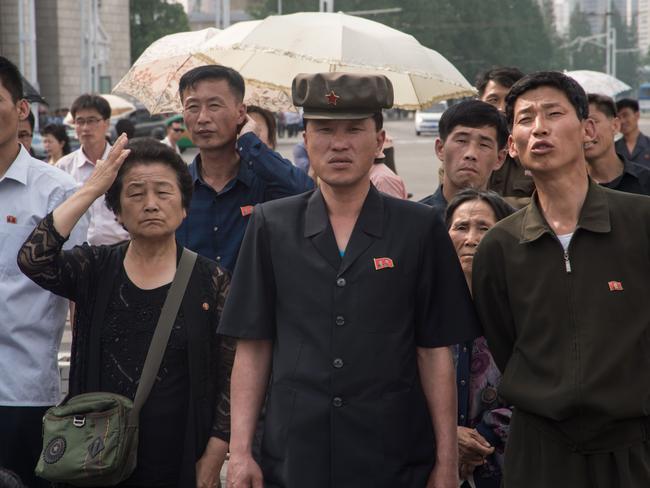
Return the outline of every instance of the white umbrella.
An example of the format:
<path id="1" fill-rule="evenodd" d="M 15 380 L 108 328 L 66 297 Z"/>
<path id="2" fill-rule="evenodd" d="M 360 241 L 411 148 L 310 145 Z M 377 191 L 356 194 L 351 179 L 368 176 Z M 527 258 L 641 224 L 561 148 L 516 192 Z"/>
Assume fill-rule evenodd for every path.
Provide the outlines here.
<path id="1" fill-rule="evenodd" d="M 622 81 L 608 74 L 601 72 L 586 70 L 578 70 L 574 71 L 565 71 L 566 75 L 571 77 L 580 84 L 586 93 L 592 93 L 604 95 L 615 98 L 622 93 L 631 90 L 631 87 Z"/>
<path id="2" fill-rule="evenodd" d="M 304 12 L 290 15 L 268 17 L 247 32 L 238 31 L 237 23 L 210 40 L 194 55 L 206 60 L 232 67 L 240 72 L 249 84 L 278 90 L 290 95 L 291 83 L 296 74 L 334 71 L 384 74 L 392 81 L 395 91 L 395 107 L 413 109 L 425 107 L 439 100 L 473 95 L 476 91 L 457 69 L 439 53 L 423 46 L 412 36 L 374 21 L 341 13 L 322 13 Z"/>

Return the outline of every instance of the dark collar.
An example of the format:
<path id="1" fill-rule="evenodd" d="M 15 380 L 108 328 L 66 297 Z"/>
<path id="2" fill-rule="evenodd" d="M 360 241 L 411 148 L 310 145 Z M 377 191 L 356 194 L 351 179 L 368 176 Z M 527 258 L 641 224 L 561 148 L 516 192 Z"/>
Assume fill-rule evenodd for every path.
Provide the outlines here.
<path id="1" fill-rule="evenodd" d="M 587 194 L 581 210 L 576 229 L 579 228 L 599 233 L 605 233 L 610 232 L 611 228 L 609 211 L 609 207 L 606 194 L 606 190 L 589 178 L 589 185 Z M 537 191 L 535 191 L 531 202 L 525 209 L 522 224 L 520 243 L 525 243 L 534 241 L 541 237 L 543 234 L 548 233 L 555 236 L 554 232 L 550 227 L 544 217 L 539 206 L 537 195 Z"/>
<path id="2" fill-rule="evenodd" d="M 250 188 L 253 176 L 248 162 L 246 162 L 240 159 L 239 168 L 237 175 L 235 179 L 240 181 Z M 190 174 L 194 183 L 199 182 L 204 185 L 209 186 L 204 180 L 201 174 L 201 157 L 199 153 L 189 166 Z"/>
<path id="3" fill-rule="evenodd" d="M 354 228 L 361 230 L 370 235 L 377 237 L 381 237 L 383 233 L 384 202 L 383 198 L 373 185 L 371 185 Z M 329 225 L 329 218 L 325 202 L 320 189 L 316 189 L 308 200 L 305 218 L 305 229 L 304 233 L 305 237 L 311 237 L 326 230 Z"/>

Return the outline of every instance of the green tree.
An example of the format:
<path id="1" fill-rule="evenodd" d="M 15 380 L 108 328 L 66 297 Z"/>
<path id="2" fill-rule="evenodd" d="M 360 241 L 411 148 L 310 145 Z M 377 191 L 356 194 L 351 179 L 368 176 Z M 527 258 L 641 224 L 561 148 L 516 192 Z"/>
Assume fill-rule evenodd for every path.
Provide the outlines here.
<path id="1" fill-rule="evenodd" d="M 131 61 L 134 62 L 150 44 L 166 35 L 190 30 L 188 18 L 182 6 L 177 3 L 169 3 L 164 0 L 130 0 L 129 4 L 130 10 L 131 56 Z"/>

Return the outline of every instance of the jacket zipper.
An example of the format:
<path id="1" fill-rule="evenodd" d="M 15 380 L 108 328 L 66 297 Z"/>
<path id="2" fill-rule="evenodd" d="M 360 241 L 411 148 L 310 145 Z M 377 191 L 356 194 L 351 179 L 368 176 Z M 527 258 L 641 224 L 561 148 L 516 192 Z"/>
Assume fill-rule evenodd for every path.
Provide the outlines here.
<path id="1" fill-rule="evenodd" d="M 572 272 L 571 264 L 568 250 L 567 249 L 564 253 L 564 257 L 566 273 L 569 274 Z"/>

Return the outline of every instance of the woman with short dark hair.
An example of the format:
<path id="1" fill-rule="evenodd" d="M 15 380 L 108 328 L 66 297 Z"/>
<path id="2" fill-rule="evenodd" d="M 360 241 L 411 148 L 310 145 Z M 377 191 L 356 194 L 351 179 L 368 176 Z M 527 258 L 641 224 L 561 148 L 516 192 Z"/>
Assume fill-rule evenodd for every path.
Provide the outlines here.
<path id="1" fill-rule="evenodd" d="M 43 138 L 44 147 L 48 157 L 47 163 L 54 165 L 62 157 L 70 153 L 70 145 L 69 138 L 65 126 L 61 124 L 49 124 L 40 131 Z"/>
<path id="2" fill-rule="evenodd" d="M 122 134 L 104 162 L 99 160 L 92 175 L 76 193 L 40 222 L 22 247 L 18 259 L 21 270 L 39 285 L 76 303 L 69 390 L 72 395 L 95 391 L 115 392 L 133 400 L 154 330 L 183 249 L 176 244 L 175 232 L 185 216 L 191 197 L 193 185 L 186 165 L 173 150 L 152 139 L 132 141 L 126 149 L 127 138 Z M 227 276 L 214 261 L 199 256 L 193 270 L 152 390 L 141 412 L 137 468 L 120 487 L 142 487 L 215 486 L 226 454 L 229 437 L 229 381 L 234 353 L 234 343 L 215 334 L 229 285 Z M 76 223 L 96 199 L 105 193 L 107 205 L 130 234 L 130 240 L 115 246 L 79 246 L 62 252 L 62 246 Z"/>
<path id="3" fill-rule="evenodd" d="M 480 337 L 472 341 L 455 346 L 454 356 L 457 364 L 458 411 L 458 434 L 460 478 L 465 481 L 462 487 L 499 488 L 501 481 L 501 468 L 511 412 L 510 407 L 496 394 L 501 375 L 491 355 L 484 337 Z M 447 207 L 445 222 L 462 267 L 470 292 L 474 253 L 486 232 L 500 220 L 513 213 L 513 209 L 495 192 L 468 188 L 457 193 Z M 473 480 L 473 486 L 467 480 Z"/>

